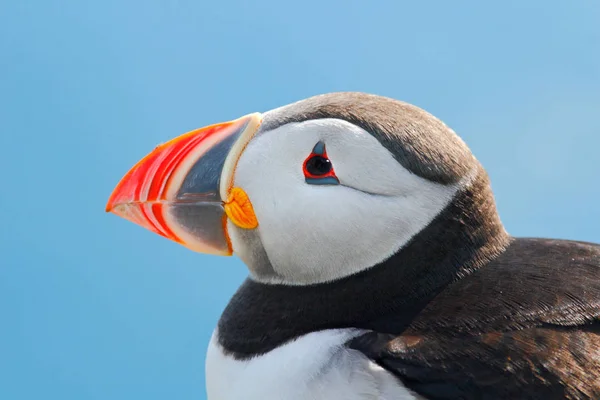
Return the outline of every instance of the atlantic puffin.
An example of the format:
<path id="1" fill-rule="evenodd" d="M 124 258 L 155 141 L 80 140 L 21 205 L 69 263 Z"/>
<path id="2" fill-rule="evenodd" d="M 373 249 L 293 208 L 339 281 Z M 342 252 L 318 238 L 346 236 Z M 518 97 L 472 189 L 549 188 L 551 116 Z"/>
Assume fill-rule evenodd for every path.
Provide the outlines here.
<path id="1" fill-rule="evenodd" d="M 562 399 L 600 399 L 600 245 L 577 241 L 511 237 L 500 222 L 487 173 L 457 133 L 425 110 L 395 99 L 362 93 L 346 92 L 314 96 L 264 113 L 255 113 L 186 133 L 155 148 L 123 177 L 108 200 L 107 210 L 197 252 L 220 255 L 238 255 L 250 272 L 223 312 L 207 349 L 206 382 L 208 400 L 239 400 Z"/>

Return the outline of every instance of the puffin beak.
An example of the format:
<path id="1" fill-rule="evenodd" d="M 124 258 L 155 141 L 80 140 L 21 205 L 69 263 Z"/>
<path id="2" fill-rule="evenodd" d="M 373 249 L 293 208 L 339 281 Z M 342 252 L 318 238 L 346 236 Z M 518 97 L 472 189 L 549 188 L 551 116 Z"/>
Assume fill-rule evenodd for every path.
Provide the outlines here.
<path id="1" fill-rule="evenodd" d="M 197 252 L 220 255 L 232 255 L 232 247 L 227 231 L 227 218 L 231 219 L 236 225 L 246 229 L 254 229 L 258 224 L 250 200 L 242 189 L 232 187 L 235 168 L 243 151 L 258 129 L 262 119 L 261 113 L 254 113 L 235 120 L 206 127 L 189 132 L 158 146 L 138 163 L 123 177 L 114 190 L 107 203 L 106 210 L 178 243 Z"/>

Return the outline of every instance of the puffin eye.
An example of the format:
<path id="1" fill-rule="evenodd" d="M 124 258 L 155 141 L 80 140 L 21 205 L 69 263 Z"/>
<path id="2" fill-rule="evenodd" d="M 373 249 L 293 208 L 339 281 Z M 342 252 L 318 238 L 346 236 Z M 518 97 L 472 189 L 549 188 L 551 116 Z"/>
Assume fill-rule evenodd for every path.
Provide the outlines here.
<path id="1" fill-rule="evenodd" d="M 306 165 L 306 171 L 311 175 L 316 176 L 320 176 L 325 175 L 331 171 L 332 167 L 331 161 L 327 158 L 320 155 L 314 155 L 307 160 Z"/>
<path id="2" fill-rule="evenodd" d="M 305 182 L 310 184 L 325 185 L 335 185 L 339 184 L 339 180 L 335 174 L 332 162 L 328 157 L 326 151 L 324 142 L 318 142 L 314 147 L 311 153 L 304 162 L 303 166 L 303 170 L 305 178 Z"/>

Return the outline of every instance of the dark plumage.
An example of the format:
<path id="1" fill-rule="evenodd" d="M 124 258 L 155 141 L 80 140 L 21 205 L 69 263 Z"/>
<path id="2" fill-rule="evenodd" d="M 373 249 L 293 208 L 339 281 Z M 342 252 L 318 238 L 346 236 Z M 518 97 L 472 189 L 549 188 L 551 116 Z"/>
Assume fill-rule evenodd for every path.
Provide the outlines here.
<path id="1" fill-rule="evenodd" d="M 405 385 L 431 399 L 600 399 L 600 281 L 599 276 L 600 246 L 578 242 L 538 239 L 516 239 L 502 255 L 470 275 L 447 287 L 401 332 L 369 333 L 354 340 L 350 346 L 363 352 L 404 381 Z"/>

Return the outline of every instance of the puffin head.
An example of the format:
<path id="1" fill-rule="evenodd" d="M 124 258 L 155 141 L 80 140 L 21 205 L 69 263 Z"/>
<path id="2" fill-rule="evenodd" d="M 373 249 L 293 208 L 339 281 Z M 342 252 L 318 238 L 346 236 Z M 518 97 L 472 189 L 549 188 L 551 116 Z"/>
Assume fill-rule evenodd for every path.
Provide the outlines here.
<path id="1" fill-rule="evenodd" d="M 485 173 L 464 142 L 442 122 L 422 109 L 393 99 L 360 93 L 333 93 L 313 97 L 263 113 L 254 113 L 235 120 L 191 131 L 157 147 L 129 171 L 116 187 L 107 204 L 107 210 L 198 252 L 222 255 L 238 255 L 249 268 L 251 280 L 268 284 L 309 285 L 335 281 L 369 269 L 396 254 L 443 211 L 457 195 Z M 486 176 L 481 190 L 490 190 Z"/>

